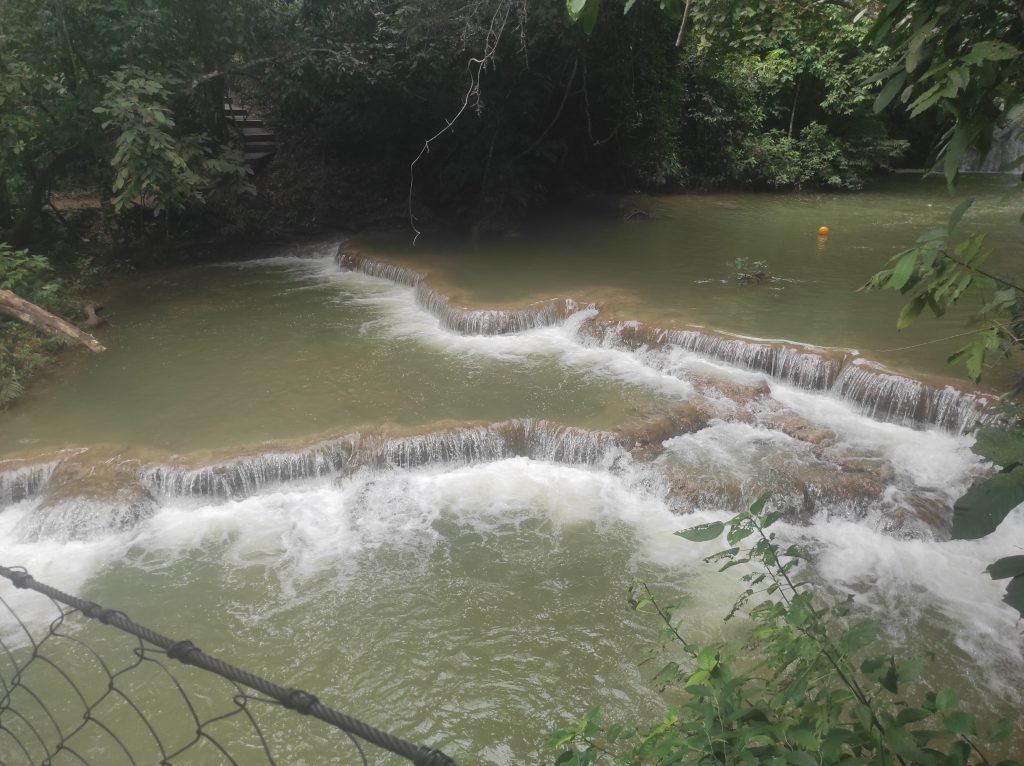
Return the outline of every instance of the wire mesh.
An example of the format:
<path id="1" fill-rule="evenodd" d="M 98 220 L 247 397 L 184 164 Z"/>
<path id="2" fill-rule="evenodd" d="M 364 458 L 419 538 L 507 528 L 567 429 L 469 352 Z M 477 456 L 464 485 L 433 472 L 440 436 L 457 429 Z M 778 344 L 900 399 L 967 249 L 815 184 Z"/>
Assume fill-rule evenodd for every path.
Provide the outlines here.
<path id="1" fill-rule="evenodd" d="M 358 764 L 383 763 L 390 753 L 419 766 L 455 766 L 452 760 L 441 752 L 413 744 L 323 705 L 314 695 L 300 689 L 281 686 L 204 653 L 190 641 L 175 641 L 133 621 L 126 615 L 77 598 L 36 581 L 22 569 L 0 566 L 0 596 L 0 766 L 23 764 L 62 766 L 66 764 L 203 764 Z M 30 618 L 24 618 L 26 599 L 15 600 L 14 588 L 35 591 Z"/>

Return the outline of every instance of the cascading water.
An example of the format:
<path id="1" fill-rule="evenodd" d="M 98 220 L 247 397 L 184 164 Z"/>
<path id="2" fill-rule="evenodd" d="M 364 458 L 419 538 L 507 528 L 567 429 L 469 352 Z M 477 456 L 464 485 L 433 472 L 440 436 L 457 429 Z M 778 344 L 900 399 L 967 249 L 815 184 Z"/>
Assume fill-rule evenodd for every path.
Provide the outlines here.
<path id="1" fill-rule="evenodd" d="M 997 534 L 983 541 L 946 542 L 952 501 L 989 468 L 971 452 L 966 429 L 981 416 L 982 397 L 901 376 L 848 351 L 726 335 L 702 329 L 662 330 L 644 323 L 605 321 L 596 307 L 559 299 L 506 311 L 457 308 L 411 269 L 367 258 L 344 262 L 353 272 L 330 271 L 321 252 L 289 289 L 326 279 L 339 288 L 338 302 L 366 306 L 370 316 L 353 330 L 379 344 L 416 342 L 470 377 L 495 360 L 514 367 L 523 402 L 534 396 L 529 378 L 542 363 L 581 371 L 622 393 L 614 404 L 622 425 L 585 427 L 542 416 L 474 422 L 347 427 L 302 440 L 214 450 L 215 458 L 92 447 L 38 464 L 15 457 L 0 463 L 0 533 L 6 558 L 69 590 L 84 590 L 154 626 L 186 624 L 208 651 L 226 650 L 239 664 L 317 691 L 321 697 L 451 752 L 466 763 L 515 764 L 532 761 L 540 734 L 600 702 L 609 716 L 655 718 L 663 704 L 638 665 L 657 628 L 624 608 L 622 595 L 632 579 L 648 579 L 672 595 L 690 594 L 686 629 L 695 640 L 719 638 L 721 616 L 738 591 L 735 579 L 702 563 L 714 549 L 688 544 L 671 534 L 683 526 L 724 518 L 766 488 L 787 518 L 779 533 L 814 551 L 809 575 L 840 597 L 853 594 L 864 612 L 891 615 L 892 642 L 939 653 L 941 667 L 959 667 L 948 646 L 974 659 L 952 682 L 981 714 L 1019 705 L 1024 661 L 1011 618 L 983 567 L 1024 539 L 1024 516 L 1013 513 Z M 102 482 L 77 503 L 68 493 L 76 478 L 104 473 Z M 656 390 L 661 405 L 653 410 L 634 401 L 638 389 Z M 315 743 L 302 744 L 307 763 L 325 759 Z M 372 349 L 349 364 L 374 365 Z M 358 393 L 339 385 L 338 399 Z M 581 411 L 596 404 L 581 394 Z M 21 593 L 16 604 L 33 613 Z"/>
<path id="2" fill-rule="evenodd" d="M 962 434 L 980 422 L 989 397 L 971 392 L 963 392 L 950 385 L 935 387 L 893 372 L 863 359 L 855 350 L 825 349 L 790 342 L 738 337 L 699 329 L 665 330 L 629 321 L 616 323 L 592 322 L 582 330 L 609 345 L 617 345 L 635 350 L 677 348 L 730 365 L 764 373 L 774 379 L 812 390 L 829 392 L 858 404 L 873 418 L 919 426 L 937 426 Z M 553 300 L 516 310 L 476 310 L 452 308 L 448 298 L 425 286 L 423 275 L 411 269 L 364 256 L 349 250 L 343 243 L 336 258 L 340 266 L 415 288 L 418 305 L 438 318 L 445 329 L 469 335 L 491 335 L 523 332 L 560 323 L 581 308 L 574 299 Z"/>
<path id="3" fill-rule="evenodd" d="M 0 461 L 0 508 L 33 497 L 43 488 L 52 475 L 59 461 L 51 461 L 35 464 L 25 464 L 21 461 Z"/>

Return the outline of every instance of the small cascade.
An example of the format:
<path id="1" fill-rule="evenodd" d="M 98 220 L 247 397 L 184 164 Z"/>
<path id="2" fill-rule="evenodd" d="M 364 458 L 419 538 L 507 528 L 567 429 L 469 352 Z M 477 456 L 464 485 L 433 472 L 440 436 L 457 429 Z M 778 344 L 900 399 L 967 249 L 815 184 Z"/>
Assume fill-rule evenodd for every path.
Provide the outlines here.
<path id="1" fill-rule="evenodd" d="M 414 288 L 417 302 L 423 309 L 437 318 L 445 329 L 465 335 L 493 335 L 512 334 L 560 324 L 569 316 L 579 310 L 579 306 L 572 299 L 556 299 L 540 302 L 518 309 L 488 309 L 478 310 L 453 307 L 449 298 L 426 286 L 423 275 L 409 268 L 364 257 L 340 249 L 336 260 L 342 268 L 353 270 Z"/>
<path id="2" fill-rule="evenodd" d="M 621 453 L 624 447 L 636 440 L 629 434 L 619 435 L 604 431 L 594 431 L 543 421 L 528 420 L 515 422 L 514 427 L 521 430 L 521 438 L 525 448 L 524 455 L 534 459 L 576 465 L 595 465 L 603 463 Z"/>
<path id="3" fill-rule="evenodd" d="M 434 465 L 467 465 L 519 457 L 577 465 L 593 465 L 608 461 L 610 454 L 621 454 L 621 445 L 632 442 L 632 437 L 570 427 L 546 421 L 516 420 L 487 425 L 457 428 L 407 436 L 392 437 L 374 434 L 352 434 L 296 452 L 272 452 L 225 461 L 201 467 L 158 465 L 143 469 L 139 475 L 140 483 L 156 496 L 237 499 L 250 496 L 267 487 L 290 482 L 347 475 L 361 469 L 374 470 L 406 469 Z"/>
<path id="4" fill-rule="evenodd" d="M 579 308 L 572 299 L 546 301 L 518 309 L 471 310 L 451 306 L 448 298 L 427 287 L 421 281 L 416 287 L 416 297 L 420 306 L 438 318 L 445 329 L 467 335 L 493 335 L 518 333 L 559 324 Z"/>
<path id="5" fill-rule="evenodd" d="M 35 496 L 44 488 L 51 478 L 60 461 L 54 461 L 40 464 L 22 465 L 16 468 L 4 468 L 4 462 L 0 462 L 0 508 Z"/>
<path id="6" fill-rule="evenodd" d="M 335 442 L 320 444 L 298 452 L 271 452 L 244 457 L 196 468 L 189 468 L 161 465 L 145 468 L 140 475 L 140 481 L 154 494 L 160 496 L 193 496 L 223 498 L 237 498 L 249 496 L 266 487 L 292 481 L 315 479 L 340 473 L 352 452 L 353 446 L 351 441 L 344 438 Z"/>
<path id="7" fill-rule="evenodd" d="M 438 464 L 469 464 L 499 460 L 515 454 L 500 426 L 481 426 L 395 438 L 370 437 L 361 439 L 354 461 L 359 464 L 376 467 L 399 468 L 403 469 Z"/>
<path id="8" fill-rule="evenodd" d="M 85 540 L 130 529 L 156 513 L 156 505 L 151 498 L 140 498 L 138 493 L 128 490 L 100 500 L 85 497 L 65 500 L 51 506 L 42 505 L 36 508 L 21 521 L 16 530 L 17 539 L 24 544 L 46 540 L 64 542 Z"/>
<path id="9" fill-rule="evenodd" d="M 793 344 L 732 337 L 691 330 L 666 331 L 665 338 L 667 342 L 689 351 L 719 360 L 738 367 L 763 372 L 774 378 L 806 389 L 821 390 L 829 388 L 839 375 L 850 356 L 850 352 L 825 350 Z"/>
<path id="10" fill-rule="evenodd" d="M 960 164 L 960 172 L 966 172 L 1005 173 L 1019 171 L 1019 165 L 1015 170 L 1014 165 L 1024 154 L 1024 126 L 1017 124 L 997 129 L 993 134 L 991 147 L 987 153 L 983 155 L 976 150 L 972 149 L 967 152 Z"/>
<path id="11" fill-rule="evenodd" d="M 399 265 L 361 256 L 344 250 L 344 242 L 340 247 L 336 257 L 336 261 L 340 267 L 347 270 L 358 271 L 368 275 L 411 287 L 416 287 L 423 281 L 423 277 L 419 272 Z"/>
<path id="12" fill-rule="evenodd" d="M 855 404 L 867 415 L 875 419 L 916 427 L 937 426 L 958 434 L 968 431 L 982 420 L 990 399 L 982 394 L 962 391 L 951 385 L 935 386 L 894 372 L 865 359 L 854 350 L 828 349 L 782 341 L 770 341 L 693 329 L 665 330 L 631 321 L 618 323 L 594 322 L 583 329 L 607 345 L 624 347 L 634 351 L 642 349 L 661 351 L 674 347 L 733 366 L 764 373 L 772 378 L 805 389 L 830 393 Z"/>
<path id="13" fill-rule="evenodd" d="M 934 424 L 955 433 L 965 432 L 980 422 L 989 400 L 985 396 L 960 391 L 951 386 L 935 387 L 875 366 L 863 360 L 856 360 L 843 370 L 831 390 L 838 396 L 857 403 L 871 418 L 907 425 Z"/>
<path id="14" fill-rule="evenodd" d="M 598 335 L 605 344 L 637 350 L 642 348 L 661 349 L 668 345 L 740 368 L 764 373 L 776 379 L 810 390 L 826 390 L 830 388 L 846 364 L 855 356 L 855 352 L 839 349 L 826 349 L 783 341 L 773 341 L 735 336 L 698 329 L 665 330 L 634 321 L 595 323 L 590 332 Z"/>
<path id="15" fill-rule="evenodd" d="M 916 427 L 937 426 L 956 433 L 964 433 L 980 422 L 990 399 L 982 394 L 962 391 L 951 385 L 934 386 L 894 372 L 864 359 L 855 350 L 825 348 L 788 341 L 759 339 L 694 328 L 666 330 L 635 321 L 617 322 L 590 320 L 580 325 L 579 332 L 592 336 L 604 345 L 636 351 L 664 351 L 672 347 L 743 369 L 764 373 L 772 378 L 807 390 L 827 392 L 856 404 L 866 414 L 876 419 Z M 420 305 L 439 319 L 444 327 L 454 332 L 485 335 L 511 333 L 562 323 L 581 307 L 571 299 L 554 300 L 515 310 L 469 310 L 452 307 L 448 298 L 425 286 L 422 275 L 411 269 L 339 249 L 337 261 L 342 266 L 413 287 Z M 656 354 L 647 360 L 658 367 Z M 663 371 L 680 376 L 666 365 Z"/>

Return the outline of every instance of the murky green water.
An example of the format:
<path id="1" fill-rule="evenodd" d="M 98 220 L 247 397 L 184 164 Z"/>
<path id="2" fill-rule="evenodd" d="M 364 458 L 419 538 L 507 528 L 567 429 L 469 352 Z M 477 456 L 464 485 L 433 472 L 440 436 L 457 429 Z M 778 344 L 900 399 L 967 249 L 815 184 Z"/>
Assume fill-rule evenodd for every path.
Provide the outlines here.
<path id="1" fill-rule="evenodd" d="M 812 577 L 828 592 L 856 597 L 857 610 L 886 620 L 885 642 L 902 651 L 936 653 L 930 684 L 956 688 L 983 720 L 1019 710 L 1024 667 L 1018 629 L 983 567 L 1024 543 L 1024 515 L 1019 511 L 986 540 L 947 542 L 916 517 L 941 516 L 980 470 L 967 436 L 877 422 L 836 395 L 784 385 L 720 363 L 713 370 L 740 394 L 699 388 L 712 365 L 685 352 L 658 360 L 579 336 L 570 323 L 509 336 L 469 337 L 444 329 L 407 288 L 335 268 L 331 246 L 312 245 L 262 262 L 190 269 L 127 280 L 108 300 L 107 353 L 76 358 L 17 407 L 0 415 L 0 453 L 51 453 L 60 445 L 112 445 L 113 452 L 158 462 L 181 452 L 191 464 L 261 451 L 255 443 L 353 431 L 437 430 L 465 422 L 537 417 L 600 430 L 639 424 L 690 401 L 714 410 L 708 427 L 656 444 L 657 460 L 610 447 L 595 460 L 504 458 L 371 467 L 301 482 L 268 484 L 239 496 L 161 495 L 131 524 L 75 528 L 76 514 L 100 514 L 94 503 L 21 501 L 0 509 L 0 564 L 26 566 L 38 579 L 125 611 L 138 620 L 281 683 L 308 688 L 329 705 L 454 755 L 461 764 L 548 763 L 538 749 L 544 734 L 602 703 L 609 718 L 652 720 L 665 704 L 651 679 L 661 665 L 637 665 L 656 639 L 657 620 L 630 612 L 625 591 L 633 579 L 649 580 L 665 595 L 690 594 L 683 631 L 696 640 L 719 639 L 743 625 L 721 623 L 739 583 L 703 563 L 711 548 L 686 543 L 671 533 L 688 524 L 720 518 L 733 506 L 708 489 L 723 483 L 753 493 L 757 482 L 793 480 L 798 500 L 815 495 L 811 480 L 858 478 L 851 503 L 820 497 L 815 508 L 796 507 L 782 533 L 813 551 Z M 653 214 L 647 222 L 561 222 L 476 251 L 426 242 L 413 253 L 387 245 L 472 304 L 515 304 L 546 294 L 600 301 L 618 316 L 667 325 L 693 322 L 740 333 L 851 347 L 896 367 L 937 371 L 940 344 L 886 352 L 961 331 L 956 316 L 896 335 L 897 299 L 852 292 L 890 254 L 947 213 L 942 189 L 905 178 L 850 196 L 722 195 L 629 200 Z M 257 717 L 280 764 L 355 763 L 351 747 L 314 722 L 263 708 Z M 123 689 L 145 704 L 169 739 L 191 736 L 191 720 L 179 697 L 150 665 L 119 676 Z M 979 180 L 977 225 L 993 228 L 992 245 L 1009 254 L 1022 243 L 1013 203 L 1002 202 L 999 181 Z M 727 262 L 736 257 L 766 260 L 785 281 L 752 289 L 733 284 Z M 0 593 L 30 625 L 45 632 L 52 605 L 0 583 Z M 239 763 L 265 763 L 247 728 L 231 718 L 216 735 L 240 751 Z M 182 670 L 202 714 L 232 706 L 231 695 Z M 103 763 L 130 762 L 93 726 L 79 744 Z M 135 747 L 147 746 L 131 712 L 123 707 L 101 711 Z M 131 663 L 131 646 L 95 629 L 81 634 Z M 88 660 L 76 668 L 102 690 L 106 677 Z M 180 762 L 225 763 L 209 746 Z M 60 697 L 60 678 L 33 682 Z M 0 637 L 15 625 L 0 611 Z M 824 243 L 814 233 L 821 224 L 833 230 Z"/>
<path id="2" fill-rule="evenodd" d="M 648 211 L 650 220 L 589 222 L 574 226 L 563 223 L 524 229 L 522 237 L 474 248 L 447 241 L 434 245 L 426 235 L 413 251 L 404 235 L 382 240 L 380 247 L 419 268 L 433 270 L 439 281 L 474 303 L 519 302 L 540 295 L 571 295 L 600 300 L 621 317 L 664 324 L 691 323 L 758 337 L 791 339 L 814 344 L 859 348 L 866 356 L 908 371 L 950 373 L 943 360 L 965 340 L 934 341 L 964 332 L 963 324 L 973 308 L 937 319 L 926 314 L 914 327 L 898 332 L 895 325 L 902 302 L 896 294 L 856 292 L 890 258 L 928 229 L 944 225 L 957 202 L 968 195 L 976 200 L 963 229 L 987 232 L 996 273 L 1020 274 L 1024 269 L 1016 258 L 1024 246 L 1020 199 L 1007 176 L 966 177 L 956 198 L 947 195 L 943 180 L 903 176 L 882 181 L 857 195 L 735 194 L 640 197 L 623 201 L 624 210 Z M 736 258 L 765 261 L 780 281 L 764 286 L 738 286 L 732 263 Z M 816 233 L 825 224 L 832 232 L 823 240 Z"/>
<path id="3" fill-rule="evenodd" d="M 666 405 L 658 391 L 607 376 L 595 376 L 586 358 L 567 357 L 564 344 L 539 338 L 533 349 L 502 348 L 503 339 L 475 342 L 437 331 L 436 322 L 415 306 L 407 290 L 375 280 L 344 277 L 331 259 L 337 246 L 303 247 L 299 254 L 321 256 L 304 262 L 284 257 L 265 262 L 191 269 L 130 280 L 113 294 L 105 309 L 113 325 L 102 333 L 107 352 L 78 358 L 11 411 L 0 413 L 0 453 L 99 443 L 128 448 L 151 448 L 179 452 L 236 447 L 272 439 L 293 439 L 384 424 L 411 427 L 439 422 L 538 417 L 595 428 L 623 426 Z M 398 324 L 386 315 L 398 311 Z"/>

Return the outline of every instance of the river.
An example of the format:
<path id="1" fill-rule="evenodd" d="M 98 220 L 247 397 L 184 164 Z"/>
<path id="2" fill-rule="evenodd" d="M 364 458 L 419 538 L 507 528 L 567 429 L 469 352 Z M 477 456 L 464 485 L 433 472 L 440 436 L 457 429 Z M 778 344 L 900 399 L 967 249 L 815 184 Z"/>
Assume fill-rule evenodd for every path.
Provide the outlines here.
<path id="1" fill-rule="evenodd" d="M 970 451 L 972 426 L 991 399 L 941 365 L 964 316 L 924 319 L 909 332 L 895 333 L 898 297 L 853 292 L 888 256 L 949 213 L 942 186 L 899 177 L 857 195 L 717 195 L 628 199 L 645 220 L 538 222 L 516 238 L 484 246 L 427 238 L 412 249 L 403 235 L 333 238 L 281 248 L 269 257 L 150 274 L 125 280 L 107 300 L 106 354 L 76 358 L 0 418 L 0 564 L 25 566 L 40 580 L 120 610 L 166 634 L 194 639 L 205 650 L 275 680 L 314 691 L 326 703 L 471 764 L 535 763 L 542 735 L 602 703 L 608 718 L 653 719 L 664 705 L 642 660 L 657 638 L 657 624 L 626 605 L 629 583 L 642 579 L 670 598 L 688 594 L 685 631 L 697 641 L 742 633 L 742 624 L 720 622 L 739 589 L 737 578 L 702 562 L 715 546 L 686 543 L 671 532 L 736 511 L 766 488 L 786 516 L 779 533 L 812 551 L 808 574 L 837 599 L 853 594 L 857 613 L 882 618 L 886 643 L 905 653 L 934 652 L 930 683 L 955 688 L 982 718 L 1014 714 L 1022 702 L 1024 659 L 1018 625 L 983 567 L 1024 545 L 1024 516 L 1019 509 L 984 541 L 947 541 L 952 501 L 989 469 Z M 969 179 L 965 189 L 978 197 L 972 219 L 999 253 L 1020 252 L 1019 212 L 997 179 Z M 278 721 L 266 734 L 288 763 L 350 763 L 352 754 L 318 729 Z M 728 263 L 738 257 L 767 260 L 776 282 L 738 286 Z M 29 625 L 44 625 L 54 611 L 46 600 L 0 588 Z M 1005 254 L 995 266 L 1015 268 Z"/>

